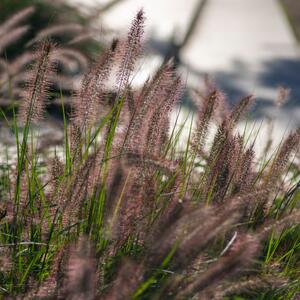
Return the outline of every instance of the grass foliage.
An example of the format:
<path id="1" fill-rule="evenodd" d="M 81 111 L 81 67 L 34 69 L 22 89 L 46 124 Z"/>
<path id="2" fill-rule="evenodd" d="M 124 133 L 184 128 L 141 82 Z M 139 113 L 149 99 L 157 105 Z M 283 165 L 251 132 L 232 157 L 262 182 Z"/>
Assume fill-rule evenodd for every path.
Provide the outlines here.
<path id="1" fill-rule="evenodd" d="M 57 153 L 48 159 L 46 168 L 37 151 L 39 140 L 34 138 L 33 125 L 43 118 L 50 83 L 57 69 L 57 53 L 60 49 L 48 40 L 43 40 L 37 49 L 31 69 L 27 71 L 28 79 L 20 94 L 19 109 L 12 108 L 12 118 L 8 118 L 2 110 L 2 117 L 14 134 L 17 159 L 14 164 L 1 162 L 0 259 L 0 296 L 7 299 L 191 299 L 295 299 L 300 292 L 299 163 L 298 149 L 300 142 L 300 131 L 290 133 L 274 152 L 259 159 L 255 155 L 249 136 L 237 132 L 236 126 L 255 100 L 250 96 L 245 97 L 234 107 L 229 109 L 224 96 L 212 83 L 207 82 L 205 91 L 193 91 L 197 109 L 193 117 L 197 126 L 185 123 L 190 128 L 187 142 L 184 147 L 179 147 L 183 126 L 170 127 L 170 114 L 179 104 L 185 87 L 172 62 L 168 61 L 138 90 L 132 90 L 131 83 L 137 60 L 141 54 L 144 23 L 144 12 L 139 11 L 133 21 L 127 39 L 116 41 L 93 63 L 73 96 L 71 116 L 66 115 L 63 96 L 61 97 L 62 117 L 64 121 L 64 149 L 62 157 Z M 114 93 L 106 92 L 115 74 Z M 218 127 L 213 137 L 208 139 L 213 125 Z"/>

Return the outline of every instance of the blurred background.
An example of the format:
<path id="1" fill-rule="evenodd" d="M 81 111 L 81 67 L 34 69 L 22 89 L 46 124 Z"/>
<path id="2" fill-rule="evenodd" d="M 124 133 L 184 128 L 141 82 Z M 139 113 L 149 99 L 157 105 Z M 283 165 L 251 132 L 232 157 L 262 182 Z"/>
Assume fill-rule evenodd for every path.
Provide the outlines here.
<path id="1" fill-rule="evenodd" d="M 179 62 L 188 86 L 199 86 L 204 75 L 208 74 L 227 95 L 230 101 L 234 102 L 245 94 L 255 94 L 257 101 L 254 117 L 259 118 L 265 116 L 283 120 L 288 123 L 292 122 L 291 126 L 298 126 L 300 121 L 300 66 L 299 53 L 300 13 L 300 2 L 292 0 L 181 0 L 122 0 L 115 6 L 102 15 L 100 22 L 105 26 L 109 26 L 115 30 L 122 32 L 128 27 L 128 21 L 140 7 L 144 8 L 147 16 L 146 39 L 146 44 L 149 54 L 146 65 L 150 64 L 149 69 L 163 60 L 167 56 L 175 56 Z M 290 88 L 290 94 L 287 103 L 279 110 L 273 103 L 278 98 L 281 88 Z M 76 0 L 76 3 L 88 4 L 88 0 Z M 93 0 L 89 2 L 93 7 L 97 1 Z M 99 4 L 104 2 L 99 0 Z"/>
<path id="2" fill-rule="evenodd" d="M 174 57 L 179 70 L 185 79 L 188 88 L 201 87 L 207 74 L 227 96 L 232 105 L 245 95 L 254 94 L 257 100 L 251 115 L 251 121 L 259 127 L 262 135 L 269 135 L 278 140 L 289 130 L 300 126 L 300 52 L 299 48 L 300 26 L 300 1 L 290 0 L 139 0 L 0 0 L 0 22 L 4 22 L 9 16 L 21 9 L 33 5 L 36 10 L 26 19 L 31 29 L 0 56 L 10 59 L 19 56 L 23 45 L 27 49 L 42 37 L 49 35 L 57 40 L 67 50 L 62 55 L 61 72 L 56 80 L 57 88 L 65 91 L 66 99 L 71 95 L 87 66 L 90 59 L 94 57 L 116 37 L 125 35 L 135 14 L 140 8 L 144 8 L 147 19 L 145 31 L 145 53 L 139 64 L 134 84 L 137 88 L 164 60 Z M 183 104 L 187 110 L 194 108 L 187 95 Z M 8 95 L 2 92 L 2 103 L 7 104 Z M 46 27 L 55 28 L 47 32 Z M 53 104 L 57 100 L 54 95 Z"/>
<path id="3" fill-rule="evenodd" d="M 199 87 L 203 82 L 203 78 L 206 74 L 215 81 L 217 85 L 227 95 L 229 102 L 234 103 L 246 94 L 255 94 L 257 101 L 251 115 L 254 125 L 260 132 L 261 145 L 266 141 L 266 135 L 272 136 L 275 145 L 287 131 L 300 125 L 300 52 L 299 48 L 300 26 L 300 1 L 290 0 L 158 0 L 121 0 L 117 1 L 75 0 L 69 0 L 82 7 L 84 5 L 93 9 L 109 3 L 115 3 L 108 10 L 99 16 L 99 24 L 105 28 L 110 28 L 124 35 L 128 26 L 128 22 L 139 8 L 143 7 L 147 15 L 146 42 L 147 56 L 143 62 L 143 73 L 150 73 L 167 57 L 174 56 L 179 64 L 179 68 L 186 80 L 188 87 Z M 139 77 L 144 80 L 147 75 Z M 280 103 L 284 97 L 284 105 Z M 246 124 L 241 124 L 242 129 Z"/>

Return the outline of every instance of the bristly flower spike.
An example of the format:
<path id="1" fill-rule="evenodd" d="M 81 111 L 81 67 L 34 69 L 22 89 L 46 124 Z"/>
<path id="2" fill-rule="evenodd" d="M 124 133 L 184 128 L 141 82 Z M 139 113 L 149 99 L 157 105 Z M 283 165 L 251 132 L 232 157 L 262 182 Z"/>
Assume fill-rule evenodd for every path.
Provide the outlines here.
<path id="1" fill-rule="evenodd" d="M 54 44 L 49 41 L 44 41 L 41 45 L 36 52 L 36 61 L 30 73 L 30 78 L 26 85 L 22 97 L 23 99 L 20 105 L 19 112 L 19 118 L 23 123 L 38 122 L 43 116 L 46 104 L 46 100 L 48 95 L 48 91 L 50 86 L 50 79 L 54 72 L 54 61 L 52 55 L 55 48 Z"/>
<path id="2" fill-rule="evenodd" d="M 72 114 L 72 119 L 78 128 L 82 129 L 86 127 L 92 126 L 97 119 L 97 114 L 99 110 L 99 106 L 100 102 L 103 97 L 104 93 L 104 84 L 110 74 L 113 64 L 113 60 L 115 56 L 116 47 L 117 41 L 113 41 L 112 46 L 100 56 L 98 60 L 92 65 L 89 72 L 84 76 L 81 89 L 75 96 L 75 100 L 74 111 Z"/>
<path id="3" fill-rule="evenodd" d="M 118 74 L 118 81 L 117 79 L 118 86 L 118 90 L 120 91 L 127 87 L 129 82 L 130 77 L 134 69 L 136 61 L 140 54 L 141 50 L 141 41 L 144 31 L 144 24 L 145 20 L 144 11 L 140 10 L 137 14 L 131 26 L 126 43 L 122 49 L 120 49 L 122 53 L 121 64 Z"/>

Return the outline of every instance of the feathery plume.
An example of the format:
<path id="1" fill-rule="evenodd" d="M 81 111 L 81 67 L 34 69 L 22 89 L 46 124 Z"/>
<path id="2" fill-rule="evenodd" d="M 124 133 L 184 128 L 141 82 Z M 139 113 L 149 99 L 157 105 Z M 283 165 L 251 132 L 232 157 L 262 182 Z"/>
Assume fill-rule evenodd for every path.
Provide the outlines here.
<path id="1" fill-rule="evenodd" d="M 88 193 L 88 182 L 90 175 L 92 171 L 92 167 L 95 163 L 96 155 L 90 155 L 80 166 L 75 164 L 76 168 L 70 178 L 66 178 L 63 186 L 62 184 L 61 193 L 57 196 L 62 214 L 62 221 L 63 225 L 67 225 L 72 224 L 77 222 L 75 221 L 81 218 L 80 213 L 85 200 L 87 199 Z"/>
<path id="2" fill-rule="evenodd" d="M 201 192 L 198 193 L 201 198 L 208 203 L 213 199 L 217 199 L 221 195 L 221 202 L 223 197 L 221 190 L 226 187 L 227 180 L 229 179 L 229 163 L 232 162 L 228 159 L 233 152 L 234 146 L 234 141 L 230 129 L 228 125 L 228 121 L 226 118 L 220 125 L 214 138 L 212 146 L 210 150 L 210 154 L 207 160 L 207 165 L 206 170 L 204 174 L 201 179 Z"/>
<path id="3" fill-rule="evenodd" d="M 104 86 L 105 82 L 108 78 L 113 64 L 113 59 L 114 59 L 117 41 L 114 41 L 110 49 L 104 52 L 99 58 L 91 67 L 90 71 L 84 76 L 81 89 L 75 96 L 75 102 L 74 109 L 72 117 L 73 122 L 82 130 L 83 128 L 91 126 L 97 119 L 97 115 L 99 111 L 99 107 L 101 99 L 104 94 Z"/>
<path id="4" fill-rule="evenodd" d="M 151 81 L 146 82 L 142 90 L 132 105 L 134 107 L 130 122 L 127 129 L 124 144 L 124 148 L 126 151 L 145 152 L 147 141 L 147 133 L 149 129 L 149 123 L 152 117 L 155 113 L 157 109 L 162 107 L 170 91 L 170 87 L 172 84 L 174 75 L 172 66 L 172 62 L 168 62 L 159 69 Z M 170 92 L 174 93 L 174 89 Z"/>
<path id="5" fill-rule="evenodd" d="M 289 135 L 283 143 L 277 153 L 271 165 L 271 167 L 265 179 L 265 183 L 269 183 L 273 184 L 281 178 L 282 174 L 285 170 L 289 161 L 291 154 L 298 149 L 299 151 L 300 139 L 300 130 L 298 130 L 298 131 L 290 133 Z"/>
<path id="6" fill-rule="evenodd" d="M 229 124 L 230 128 L 234 128 L 234 127 L 240 119 L 242 115 L 246 113 L 246 112 L 251 106 L 254 103 L 254 99 L 253 95 L 248 95 L 250 96 L 245 97 L 241 100 L 238 103 L 234 108 L 231 113 L 229 117 Z"/>
<path id="7" fill-rule="evenodd" d="M 49 161 L 50 185 L 50 195 L 54 195 L 56 192 L 59 186 L 60 180 L 60 176 L 62 176 L 64 172 L 64 166 L 63 164 L 55 153 L 55 156 Z"/>
<path id="8" fill-rule="evenodd" d="M 37 122 L 42 118 L 44 111 L 46 103 L 47 98 L 47 94 L 50 84 L 49 79 L 50 75 L 54 72 L 54 63 L 52 58 L 52 54 L 56 47 L 50 42 L 46 40 L 39 48 L 36 52 L 37 59 L 30 73 L 30 79 L 27 83 L 23 95 L 19 110 L 19 118 L 23 123 L 34 121 L 32 122 Z"/>
<path id="9" fill-rule="evenodd" d="M 82 32 L 67 43 L 69 45 L 73 45 L 81 43 L 84 41 L 88 40 L 92 40 L 94 38 L 94 34 L 91 32 Z"/>
<path id="10" fill-rule="evenodd" d="M 12 77 L 13 76 L 21 72 L 22 68 L 23 69 L 36 58 L 35 54 L 34 54 L 30 51 L 31 52 L 26 52 L 20 55 L 13 60 L 9 65 L 9 73 Z"/>
<path id="11" fill-rule="evenodd" d="M 224 299 L 224 297 L 236 294 L 240 294 L 246 292 L 256 291 L 263 290 L 272 290 L 280 288 L 287 284 L 288 280 L 286 278 L 273 276 L 274 275 L 261 276 L 255 275 L 257 276 L 251 276 L 248 278 L 241 281 L 236 282 L 232 282 L 228 284 L 223 287 L 217 288 L 214 294 L 214 300 L 220 300 Z"/>
<path id="12" fill-rule="evenodd" d="M 155 110 L 150 118 L 149 127 L 147 135 L 147 144 L 145 147 L 146 153 L 150 153 L 155 156 L 160 156 L 163 149 L 163 145 L 166 143 L 168 136 L 169 130 L 169 126 L 170 114 L 179 100 L 182 94 L 183 90 L 183 86 L 182 81 L 180 77 L 175 77 L 175 78 L 168 91 L 168 96 L 165 97 L 160 105 Z"/>
<path id="13" fill-rule="evenodd" d="M 89 62 L 86 56 L 79 51 L 74 49 L 64 48 L 60 48 L 55 51 L 55 55 L 53 55 L 53 59 L 57 59 L 59 61 L 64 58 L 70 58 L 73 62 L 77 62 L 81 66 L 83 70 L 86 70 L 88 68 Z"/>
<path id="14" fill-rule="evenodd" d="M 83 29 L 82 25 L 75 23 L 71 23 L 73 24 L 64 24 L 51 26 L 38 32 L 38 33 L 35 38 L 29 41 L 26 45 L 27 47 L 32 45 L 37 42 L 41 41 L 52 36 L 64 35 L 67 33 L 76 34 L 80 33 Z"/>
<path id="15" fill-rule="evenodd" d="M 243 153 L 239 157 L 234 175 L 232 185 L 232 195 L 236 194 L 237 193 L 245 193 L 249 192 L 253 184 L 254 180 L 253 168 L 253 164 L 255 153 L 253 149 L 253 145 Z"/>
<path id="16" fill-rule="evenodd" d="M 212 290 L 223 278 L 227 277 L 238 270 L 243 266 L 249 263 L 253 257 L 257 254 L 258 248 L 258 242 L 253 236 L 245 235 L 240 237 L 233 245 L 230 252 L 225 256 L 221 258 L 215 263 L 210 266 L 202 275 L 198 276 L 195 280 L 182 290 L 177 293 L 175 299 L 182 299 L 197 293 L 199 293 L 198 296 L 204 296 L 207 292 L 207 290 Z"/>
<path id="17" fill-rule="evenodd" d="M 145 180 L 146 176 L 143 172 L 141 167 L 135 167 L 130 168 L 130 176 L 127 183 L 125 187 L 124 196 L 119 213 L 118 224 L 116 224 L 114 231 L 116 235 L 116 240 L 118 241 L 118 245 L 122 245 L 130 236 L 137 236 L 139 232 L 142 232 L 141 228 L 142 226 L 142 220 L 144 216 L 145 194 Z"/>
<path id="18" fill-rule="evenodd" d="M 176 169 L 177 164 L 175 162 L 166 160 L 160 160 L 159 158 L 152 156 L 142 156 L 136 153 L 128 152 L 124 157 L 128 165 L 133 165 L 137 166 L 142 165 L 146 166 L 154 170 L 158 170 L 166 174 L 172 174 Z"/>
<path id="19" fill-rule="evenodd" d="M 235 197 L 228 202 L 225 208 L 219 209 L 215 206 L 207 207 L 208 208 L 202 207 L 189 206 L 180 213 L 182 216 L 174 220 L 175 222 L 166 230 L 155 243 L 152 242 L 151 251 L 154 255 L 150 256 L 150 262 L 155 265 L 169 253 L 174 245 L 178 244 L 177 248 L 172 260 L 172 268 L 175 269 L 185 266 L 190 265 L 193 261 L 212 239 L 222 232 L 226 232 L 234 223 L 238 221 L 241 215 L 243 208 L 246 204 L 246 201 L 242 201 L 239 197 Z M 207 220 L 199 226 L 199 220 Z"/>
<path id="20" fill-rule="evenodd" d="M 265 238 L 270 232 L 274 230 L 278 232 L 288 225 L 293 224 L 291 225 L 299 224 L 300 216 L 300 209 L 295 209 L 295 210 L 286 215 L 280 219 L 278 220 L 269 220 L 263 224 L 257 229 L 257 233 L 256 234 L 261 240 Z"/>
<path id="21" fill-rule="evenodd" d="M 125 166 L 124 162 L 116 159 L 110 163 L 110 172 L 107 179 L 106 183 L 108 188 L 108 197 L 106 203 L 106 210 L 108 214 L 112 219 L 112 222 L 115 222 L 116 217 L 119 212 L 116 210 L 120 209 L 116 203 L 121 196 L 123 191 L 126 187 L 126 182 L 130 173 L 130 169 L 126 166 Z M 114 228 L 114 224 L 112 224 L 113 230 Z"/>
<path id="22" fill-rule="evenodd" d="M 74 163 L 76 163 L 80 161 L 81 160 L 82 152 L 82 135 L 81 130 L 79 126 L 73 122 L 72 121 L 69 127 L 70 145 L 70 151 L 71 157 Z"/>
<path id="23" fill-rule="evenodd" d="M 203 146 L 207 134 L 209 123 L 218 104 L 219 100 L 222 96 L 222 95 L 219 91 L 215 90 L 208 95 L 209 96 L 204 97 L 202 105 L 203 106 L 198 108 L 198 117 L 197 126 L 194 132 L 193 142 L 196 152 L 199 152 Z M 202 98 L 199 92 L 195 91 L 195 95 L 197 99 Z"/>
<path id="24" fill-rule="evenodd" d="M 238 221 L 241 216 L 242 208 L 246 205 L 237 198 L 232 198 L 228 203 L 226 209 L 218 210 L 213 212 L 212 210 L 208 211 L 210 215 L 208 221 L 201 226 L 197 223 L 198 226 L 192 230 L 186 235 L 184 235 L 182 240 L 174 256 L 174 260 L 173 265 L 177 268 L 183 266 L 187 264 L 191 264 L 203 249 L 207 246 L 210 241 L 221 233 L 226 232 L 234 223 Z M 203 218 L 206 218 L 205 214 Z"/>
<path id="25" fill-rule="evenodd" d="M 9 34 L 11 34 L 11 30 L 25 19 L 27 18 L 34 13 L 35 9 L 33 6 L 30 6 L 18 12 L 12 16 L 0 26 L 0 39 L 2 35 L 6 35 L 9 31 Z"/>
<path id="26" fill-rule="evenodd" d="M 24 25 L 11 30 L 9 33 L 10 34 L 7 34 L 0 36 L 0 55 L 5 49 L 5 48 L 16 41 L 25 34 L 29 30 L 29 26 L 25 25 Z"/>
<path id="27" fill-rule="evenodd" d="M 143 278 L 143 271 L 144 273 L 143 265 L 135 263 L 134 261 L 127 259 L 122 264 L 118 272 L 116 279 L 113 283 L 112 287 L 108 294 L 104 296 L 104 300 L 116 300 L 131 299 L 134 292 Z"/>
<path id="28" fill-rule="evenodd" d="M 81 299 L 94 300 L 96 295 L 96 260 L 95 260 L 90 242 L 85 238 L 81 237 L 78 242 L 76 247 L 71 248 L 68 262 L 66 266 L 66 278 L 62 290 L 63 290 L 61 294 L 64 295 L 64 299 L 70 299 L 79 300 Z"/>
<path id="29" fill-rule="evenodd" d="M 141 40 L 143 35 L 145 18 L 143 10 L 140 10 L 137 14 L 132 23 L 128 36 L 127 40 L 125 44 L 121 49 L 122 52 L 121 57 L 121 65 L 118 74 L 118 78 L 117 82 L 118 86 L 118 91 L 121 91 L 128 86 L 129 79 L 134 69 L 135 63 L 140 54 L 141 48 Z"/>

